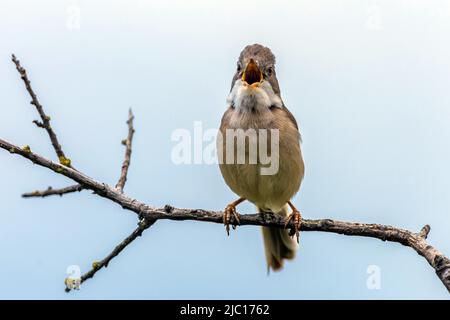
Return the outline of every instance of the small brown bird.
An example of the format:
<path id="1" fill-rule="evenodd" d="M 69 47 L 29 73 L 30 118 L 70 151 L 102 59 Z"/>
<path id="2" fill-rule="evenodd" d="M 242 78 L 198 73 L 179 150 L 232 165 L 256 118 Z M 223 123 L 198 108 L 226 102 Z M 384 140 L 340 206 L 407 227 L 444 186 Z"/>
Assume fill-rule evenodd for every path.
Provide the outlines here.
<path id="1" fill-rule="evenodd" d="M 228 234 L 230 222 L 235 227 L 239 222 L 239 216 L 236 211 L 236 206 L 246 200 L 255 204 L 259 212 L 268 212 L 285 217 L 286 227 L 292 220 L 294 227 L 290 230 L 263 227 L 262 229 L 268 270 L 280 270 L 283 266 L 283 259 L 294 259 L 297 247 L 301 218 L 300 212 L 294 207 L 290 200 L 299 190 L 304 174 L 304 164 L 300 147 L 300 135 L 296 121 L 281 99 L 279 86 L 275 71 L 275 57 L 269 48 L 256 44 L 245 47 L 240 54 L 235 75 L 233 76 L 231 89 L 227 101 L 228 107 L 222 118 L 219 137 L 217 141 L 220 167 L 221 172 L 226 183 L 240 198 L 227 206 L 224 211 L 224 222 Z M 264 162 L 260 151 L 264 145 L 269 145 L 267 154 L 273 163 Z M 238 146 L 240 137 L 245 143 L 244 150 Z M 264 168 L 268 169 L 269 165 L 276 169 L 263 173 Z M 250 153 L 257 151 L 256 158 Z M 261 131 L 270 131 L 270 135 Z M 240 152 L 243 157 L 239 162 Z M 293 212 L 289 215 L 289 207 Z M 292 237 L 297 237 L 297 243 Z M 231 136 L 230 131 L 236 133 Z"/>

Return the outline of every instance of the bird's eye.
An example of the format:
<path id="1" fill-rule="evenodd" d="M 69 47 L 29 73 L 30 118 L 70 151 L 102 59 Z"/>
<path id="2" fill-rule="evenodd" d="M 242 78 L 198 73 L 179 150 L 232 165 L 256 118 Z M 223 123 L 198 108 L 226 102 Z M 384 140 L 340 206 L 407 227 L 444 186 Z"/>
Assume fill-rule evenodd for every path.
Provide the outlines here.
<path id="1" fill-rule="evenodd" d="M 268 67 L 266 71 L 267 76 L 271 76 L 273 72 L 273 68 L 272 67 Z"/>
<path id="2" fill-rule="evenodd" d="M 240 72 L 242 70 L 242 66 L 238 61 L 237 66 L 237 72 Z"/>

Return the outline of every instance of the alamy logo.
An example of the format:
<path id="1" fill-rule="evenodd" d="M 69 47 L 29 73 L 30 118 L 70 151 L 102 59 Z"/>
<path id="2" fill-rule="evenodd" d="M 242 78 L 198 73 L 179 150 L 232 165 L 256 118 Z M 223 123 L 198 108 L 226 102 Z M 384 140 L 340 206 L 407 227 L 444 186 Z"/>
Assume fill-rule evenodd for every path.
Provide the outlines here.
<path id="1" fill-rule="evenodd" d="M 217 129 L 210 129 L 204 130 L 201 122 L 197 120 L 194 124 L 193 135 L 190 130 L 184 129 L 177 129 L 172 132 L 171 140 L 177 143 L 172 147 L 171 157 L 173 164 L 202 164 L 259 165 L 261 175 L 274 175 L 278 172 L 279 166 L 279 129 L 226 129 L 224 134 Z"/>
<path id="2" fill-rule="evenodd" d="M 71 4 L 73 5 L 68 6 L 66 10 L 67 17 L 66 20 L 66 25 L 67 29 L 72 31 L 74 30 L 78 30 L 80 29 L 81 21 L 81 11 L 80 7 L 76 4 Z"/>
<path id="3" fill-rule="evenodd" d="M 379 266 L 377 265 L 369 265 L 366 271 L 369 276 L 368 277 L 366 281 L 366 285 L 369 290 L 377 290 L 381 289 L 381 270 Z"/>

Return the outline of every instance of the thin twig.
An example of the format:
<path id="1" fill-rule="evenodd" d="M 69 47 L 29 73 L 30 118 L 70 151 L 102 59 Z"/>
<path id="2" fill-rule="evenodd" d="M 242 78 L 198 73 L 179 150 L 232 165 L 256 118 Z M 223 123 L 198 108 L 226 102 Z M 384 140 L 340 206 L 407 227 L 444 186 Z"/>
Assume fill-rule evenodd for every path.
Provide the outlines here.
<path id="1" fill-rule="evenodd" d="M 36 95 L 31 86 L 31 83 L 27 75 L 27 71 L 21 65 L 19 61 L 13 53 L 12 56 L 12 60 L 16 67 L 16 68 L 20 75 L 31 98 L 32 99 L 30 103 L 34 105 L 39 114 L 41 121 L 35 120 L 33 121 L 37 126 L 46 130 L 48 134 L 59 161 L 62 164 L 69 167 L 71 166 L 71 160 L 66 157 L 55 133 L 51 126 L 50 121 L 51 118 L 46 114 Z"/>
<path id="2" fill-rule="evenodd" d="M 65 194 L 82 191 L 84 188 L 83 186 L 79 184 L 75 184 L 67 187 L 56 189 L 55 189 L 50 186 L 45 190 L 37 190 L 30 192 L 22 194 L 22 197 L 26 198 L 35 197 L 45 197 L 54 195 L 58 195 L 61 196 Z"/>
<path id="3" fill-rule="evenodd" d="M 96 261 L 92 263 L 92 267 L 91 270 L 81 276 L 80 284 L 93 277 L 99 270 L 103 268 L 107 268 L 111 260 L 113 259 L 130 244 L 136 239 L 141 236 L 143 232 L 154 224 L 156 220 L 143 219 L 139 222 L 138 226 L 132 233 L 116 246 L 110 254 L 100 261 Z M 66 292 L 70 292 L 72 288 L 66 287 L 65 290 Z"/>
<path id="4" fill-rule="evenodd" d="M 126 195 L 104 183 L 99 182 L 78 171 L 53 162 L 33 152 L 28 148 L 24 150 L 6 141 L 0 139 L 0 148 L 28 159 L 35 164 L 45 167 L 59 174 L 63 175 L 92 190 L 99 196 L 109 199 L 127 209 L 136 213 L 141 218 L 146 218 L 152 220 L 166 219 L 173 220 L 190 220 L 219 223 L 223 223 L 223 212 L 198 209 L 182 209 L 169 206 L 162 208 L 155 208 Z M 313 220 L 303 219 L 301 227 L 301 231 L 321 231 L 354 236 L 362 236 L 376 238 L 385 241 L 395 242 L 410 247 L 426 259 L 429 264 L 434 268 L 436 274 L 450 293 L 450 260 L 443 254 L 426 242 L 423 233 L 419 234 L 406 230 L 385 225 L 344 222 L 328 219 Z M 270 227 L 283 228 L 285 223 L 283 218 L 277 215 L 261 213 L 244 215 L 240 216 L 240 225 L 256 225 Z"/>
<path id="5" fill-rule="evenodd" d="M 125 154 L 124 159 L 121 170 L 121 174 L 119 179 L 116 185 L 116 189 L 122 192 L 124 188 L 127 178 L 128 171 L 130 164 L 132 149 L 132 143 L 133 137 L 135 130 L 133 126 L 134 115 L 133 114 L 131 108 L 129 110 L 129 114 L 127 122 L 128 128 L 128 134 L 126 139 L 121 142 L 126 146 Z"/>

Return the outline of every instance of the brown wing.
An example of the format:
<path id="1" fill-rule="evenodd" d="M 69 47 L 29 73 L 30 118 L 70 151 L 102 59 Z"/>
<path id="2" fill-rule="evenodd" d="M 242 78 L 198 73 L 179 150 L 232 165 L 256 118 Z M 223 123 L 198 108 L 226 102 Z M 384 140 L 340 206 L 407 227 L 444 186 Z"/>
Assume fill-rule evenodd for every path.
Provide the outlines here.
<path id="1" fill-rule="evenodd" d="M 283 109 L 286 113 L 289 119 L 290 119 L 297 129 L 299 131 L 298 125 L 296 120 L 292 113 L 289 110 L 284 104 L 284 102 L 282 107 Z M 302 141 L 302 138 L 300 132 L 299 133 L 300 141 Z"/>

